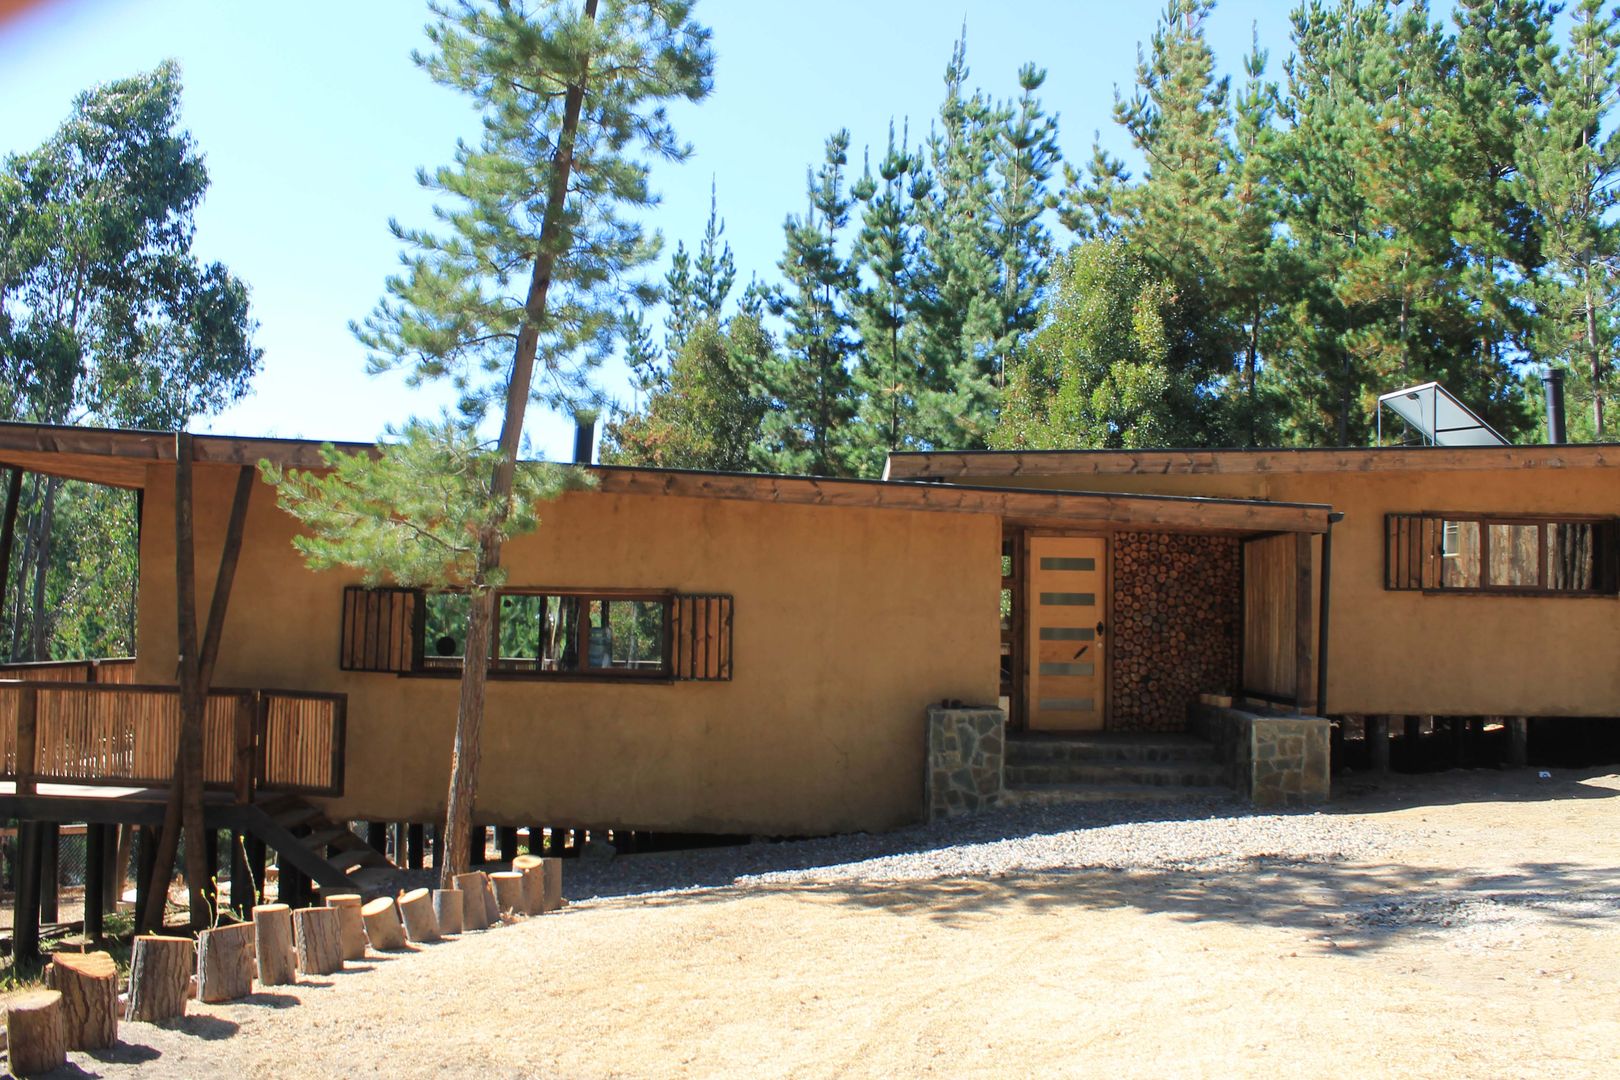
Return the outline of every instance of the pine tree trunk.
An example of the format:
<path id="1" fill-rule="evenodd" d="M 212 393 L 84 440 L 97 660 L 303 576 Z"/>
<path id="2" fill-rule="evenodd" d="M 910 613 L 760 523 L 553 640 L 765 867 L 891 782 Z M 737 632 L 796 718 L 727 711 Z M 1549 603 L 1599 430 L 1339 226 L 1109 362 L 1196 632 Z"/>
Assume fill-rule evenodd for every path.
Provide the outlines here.
<path id="1" fill-rule="evenodd" d="M 1589 272 L 1585 282 L 1585 309 L 1586 333 L 1593 393 L 1593 416 L 1594 426 L 1593 441 L 1602 443 L 1604 436 L 1604 396 L 1602 386 L 1602 363 L 1597 341 L 1597 330 L 1595 312 L 1595 299 L 1591 285 L 1591 280 Z"/>
<path id="2" fill-rule="evenodd" d="M 54 516 L 54 502 L 61 482 L 52 476 L 46 480 L 43 505 L 40 512 L 38 541 L 35 554 L 33 590 L 30 621 L 31 629 L 31 659 L 38 661 L 50 660 L 51 621 L 47 614 L 46 589 L 50 566 L 51 533 Z"/>
<path id="3" fill-rule="evenodd" d="M 525 305 L 525 321 L 519 330 L 490 497 L 500 510 L 495 528 L 483 538 L 479 564 L 479 583 L 500 566 L 501 546 L 498 531 L 508 513 L 525 413 L 531 390 L 541 324 L 544 320 L 567 199 L 574 147 L 589 69 L 588 57 L 582 64 L 579 81 L 568 85 L 533 272 Z M 440 868 L 440 887 L 453 888 L 455 876 L 467 870 L 468 843 L 481 749 L 481 733 L 487 678 L 487 662 L 494 598 L 488 587 L 474 590 L 469 614 L 446 814 L 445 865 Z M 588 22 L 595 19 L 598 0 L 585 0 L 583 15 Z"/>

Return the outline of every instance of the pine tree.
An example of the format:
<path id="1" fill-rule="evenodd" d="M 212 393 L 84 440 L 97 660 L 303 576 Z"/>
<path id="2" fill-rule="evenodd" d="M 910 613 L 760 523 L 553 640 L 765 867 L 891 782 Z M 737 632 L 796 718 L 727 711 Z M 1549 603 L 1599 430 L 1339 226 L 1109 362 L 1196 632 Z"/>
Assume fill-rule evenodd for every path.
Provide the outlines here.
<path id="1" fill-rule="evenodd" d="M 771 296 L 770 311 L 785 320 L 784 355 L 770 365 L 765 377 L 774 406 L 765 421 L 765 439 L 758 462 L 769 471 L 827 476 L 850 476 L 856 471 L 849 427 L 856 410 L 849 360 L 857 345 L 849 302 L 858 282 L 853 267 L 837 250 L 838 236 L 848 220 L 852 199 L 845 185 L 849 132 L 839 131 L 827 140 L 823 165 L 808 176 L 808 208 L 803 216 L 789 216 L 785 224 L 786 251 L 779 266 L 786 283 Z"/>
<path id="2" fill-rule="evenodd" d="M 1620 143 L 1612 131 L 1612 110 L 1620 84 L 1620 16 L 1596 0 L 1582 0 L 1575 6 L 1568 43 L 1561 52 L 1543 45 L 1528 62 L 1536 79 L 1546 87 L 1547 103 L 1539 124 L 1525 125 L 1520 138 L 1518 190 L 1536 215 L 1536 233 L 1546 265 L 1531 290 L 1542 320 L 1537 344 L 1540 356 L 1569 369 L 1572 395 L 1591 404 L 1585 423 L 1574 426 L 1577 436 L 1600 441 L 1612 437 L 1615 426 L 1609 403 L 1618 390 L 1615 355 L 1619 334 L 1614 307 L 1620 296 L 1620 239 L 1613 217 L 1616 181 L 1620 179 Z"/>
<path id="3" fill-rule="evenodd" d="M 920 446 L 916 414 L 919 397 L 926 389 L 911 324 L 916 256 L 915 205 L 928 192 L 920 158 L 908 148 L 904 134 L 897 146 L 892 122 L 886 151 L 874 178 L 869 165 L 852 190 L 862 207 L 861 227 L 851 256 L 873 284 L 853 294 L 862 346 L 853 380 L 860 404 L 854 433 L 859 456 L 858 473 L 879 476 L 889 451 Z"/>
<path id="4" fill-rule="evenodd" d="M 998 387 L 1004 385 L 1006 368 L 1021 356 L 1027 340 L 1038 324 L 1037 304 L 1044 291 L 1052 257 L 1052 238 L 1042 219 L 1055 202 L 1047 185 L 1060 163 L 1057 119 L 1045 113 L 1036 94 L 1045 81 L 1046 71 L 1028 63 L 1018 73 L 1020 97 L 1000 109 L 995 134 L 994 168 L 999 181 L 990 202 L 992 244 L 1000 269 L 995 340 L 989 345 L 991 376 Z"/>
<path id="5" fill-rule="evenodd" d="M 465 868 L 478 764 L 495 588 L 502 582 L 501 551 L 506 539 L 538 524 L 538 503 L 571 482 L 567 470 L 516 468 L 524 417 L 530 399 L 566 403 L 586 393 L 588 368 L 605 354 L 622 325 L 623 304 L 650 300 L 653 290 L 633 277 L 657 253 L 657 241 L 634 218 L 654 201 L 649 188 L 650 159 L 680 160 L 687 152 L 666 120 L 664 101 L 701 99 L 709 89 L 713 60 L 707 31 L 690 20 L 690 4 L 672 0 L 599 4 L 594 0 L 465 2 L 432 7 L 431 52 L 416 59 L 436 81 L 468 94 L 483 112 L 483 136 L 478 145 L 459 144 L 455 162 L 421 179 L 450 204 L 437 210 L 444 232 L 394 227 L 413 254 L 359 334 L 375 371 L 403 367 L 414 381 L 446 380 L 457 394 L 457 411 L 436 422 L 413 421 L 377 456 L 329 454 L 330 474 L 293 472 L 282 478 L 282 504 L 312 530 L 298 544 L 313 565 L 357 565 L 368 577 L 433 588 L 461 585 L 469 592 L 465 653 L 447 801 L 444 884 Z M 499 443 L 491 449 L 478 438 L 479 422 L 496 408 L 503 415 Z M 531 265 L 525 289 L 517 293 L 514 268 Z"/>

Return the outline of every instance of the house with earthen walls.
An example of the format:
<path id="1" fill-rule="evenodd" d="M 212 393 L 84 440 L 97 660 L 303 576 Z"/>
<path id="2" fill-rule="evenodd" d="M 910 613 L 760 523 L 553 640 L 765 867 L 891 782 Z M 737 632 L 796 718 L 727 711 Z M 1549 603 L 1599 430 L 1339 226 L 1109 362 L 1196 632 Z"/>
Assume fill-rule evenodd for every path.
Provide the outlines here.
<path id="1" fill-rule="evenodd" d="M 1373 745 L 1412 730 L 1472 733 L 1487 719 L 1518 755 L 1529 724 L 1620 715 L 1616 559 L 1620 449 L 1603 445 L 1360 449 L 894 454 L 881 481 L 592 466 L 596 484 L 543 507 L 540 531 L 510 543 L 493 650 L 476 814 L 478 825 L 554 836 L 805 835 L 888 829 L 1019 798 L 1085 796 L 1088 789 L 1185 785 L 1234 790 L 1265 804 L 1327 799 L 1338 739 L 1349 728 Z M 321 468 L 320 442 L 0 424 L 0 466 L 137 491 L 141 565 L 134 658 L 8 667 L 0 673 L 0 812 L 31 821 L 149 828 L 159 822 L 178 729 L 176 522 L 191 523 L 198 609 L 220 612 L 204 753 L 210 821 L 241 836 L 240 858 L 275 850 L 286 873 L 329 887 L 351 887 L 382 858 L 350 822 L 433 825 L 442 820 L 461 655 L 456 594 L 364 586 L 356 573 L 310 570 L 291 544 L 297 525 L 259 478 L 258 463 Z"/>

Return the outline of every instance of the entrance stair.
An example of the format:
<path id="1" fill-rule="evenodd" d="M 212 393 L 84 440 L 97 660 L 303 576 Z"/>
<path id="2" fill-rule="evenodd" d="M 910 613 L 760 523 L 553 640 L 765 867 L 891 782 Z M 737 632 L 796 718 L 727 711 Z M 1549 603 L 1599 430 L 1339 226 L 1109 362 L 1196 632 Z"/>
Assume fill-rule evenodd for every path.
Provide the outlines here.
<path id="1" fill-rule="evenodd" d="M 1095 801 L 1118 799 L 1157 800 L 1230 795 L 1225 767 L 1216 760 L 1211 744 L 1189 734 L 1109 733 L 1018 733 L 1007 738 L 1004 803 Z"/>
<path id="2" fill-rule="evenodd" d="M 396 866 L 343 823 L 329 819 L 316 805 L 293 794 L 271 795 L 251 804 L 219 806 L 216 813 L 219 823 L 254 836 L 276 851 L 282 860 L 321 885 L 325 891 L 354 891 L 366 897 L 391 894 L 400 872 Z"/>

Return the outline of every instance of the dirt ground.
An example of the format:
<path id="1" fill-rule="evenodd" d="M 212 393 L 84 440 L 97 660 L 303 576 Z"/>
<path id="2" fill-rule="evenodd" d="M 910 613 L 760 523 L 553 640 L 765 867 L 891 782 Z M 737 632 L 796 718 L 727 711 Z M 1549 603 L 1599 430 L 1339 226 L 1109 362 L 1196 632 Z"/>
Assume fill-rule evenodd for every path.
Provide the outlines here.
<path id="1" fill-rule="evenodd" d="M 584 903 L 558 914 L 383 958 L 229 1006 L 200 1006 L 174 1027 L 124 1024 L 117 1051 L 75 1056 L 62 1075 L 122 1077 L 604 1076 L 1032 1076 L 1587 1077 L 1620 1074 L 1620 777 L 1592 772 L 1529 773 L 1459 773 L 1349 785 L 1330 809 L 1379 832 L 1389 856 L 1351 865 L 1262 858 L 1236 873 L 1075 871 L 897 884 L 774 885 Z"/>

